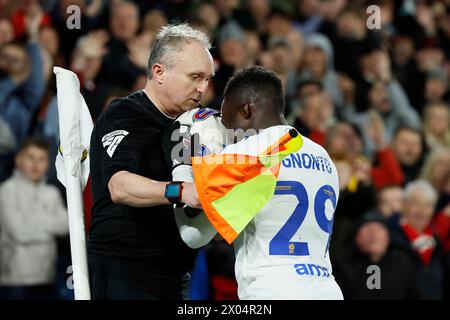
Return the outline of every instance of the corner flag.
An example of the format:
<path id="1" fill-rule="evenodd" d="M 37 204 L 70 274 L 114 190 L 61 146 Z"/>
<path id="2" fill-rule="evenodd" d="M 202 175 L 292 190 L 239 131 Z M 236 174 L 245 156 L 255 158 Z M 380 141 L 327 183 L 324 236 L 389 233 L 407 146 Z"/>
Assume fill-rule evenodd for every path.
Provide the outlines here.
<path id="1" fill-rule="evenodd" d="M 193 157 L 192 163 L 195 183 L 203 210 L 211 223 L 222 237 L 230 244 L 274 195 L 278 175 L 283 158 L 290 154 L 299 150 L 303 143 L 302 137 L 294 128 L 287 132 L 261 153 L 256 156 L 245 154 L 228 153 L 226 148 L 221 154 L 198 157 Z M 249 144 L 247 140 L 240 143 Z"/>
<path id="2" fill-rule="evenodd" d="M 76 74 L 71 71 L 55 66 L 53 70 L 56 76 L 60 142 L 59 151 L 56 160 L 57 178 L 66 188 L 69 223 L 69 227 L 74 287 L 76 300 L 89 300 L 90 296 L 86 249 L 86 242 L 84 221 L 82 192 L 86 185 L 89 175 L 89 150 L 90 138 L 93 127 L 92 119 L 87 106 L 80 92 L 80 85 Z"/>

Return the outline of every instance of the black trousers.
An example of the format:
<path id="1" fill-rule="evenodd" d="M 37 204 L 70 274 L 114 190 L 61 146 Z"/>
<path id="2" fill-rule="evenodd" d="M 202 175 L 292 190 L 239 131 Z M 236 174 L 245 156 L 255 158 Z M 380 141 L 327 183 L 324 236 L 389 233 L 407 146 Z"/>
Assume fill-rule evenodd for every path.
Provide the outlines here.
<path id="1" fill-rule="evenodd" d="M 91 299 L 96 300 L 180 300 L 187 299 L 188 285 L 190 277 L 189 274 L 177 276 L 159 271 L 152 270 L 137 264 L 98 255 L 89 254 L 88 258 L 90 282 Z"/>

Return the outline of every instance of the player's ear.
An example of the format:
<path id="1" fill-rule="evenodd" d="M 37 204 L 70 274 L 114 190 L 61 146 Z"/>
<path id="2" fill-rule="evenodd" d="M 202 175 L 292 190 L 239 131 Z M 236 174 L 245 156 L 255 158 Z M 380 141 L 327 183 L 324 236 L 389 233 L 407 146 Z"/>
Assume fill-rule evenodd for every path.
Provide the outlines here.
<path id="1" fill-rule="evenodd" d="M 152 78 L 157 82 L 160 84 L 163 82 L 164 76 L 164 66 L 160 64 L 156 63 L 152 66 L 151 70 Z"/>
<path id="2" fill-rule="evenodd" d="M 245 103 L 241 108 L 240 112 L 243 118 L 246 120 L 250 119 L 252 114 L 252 104 Z"/>

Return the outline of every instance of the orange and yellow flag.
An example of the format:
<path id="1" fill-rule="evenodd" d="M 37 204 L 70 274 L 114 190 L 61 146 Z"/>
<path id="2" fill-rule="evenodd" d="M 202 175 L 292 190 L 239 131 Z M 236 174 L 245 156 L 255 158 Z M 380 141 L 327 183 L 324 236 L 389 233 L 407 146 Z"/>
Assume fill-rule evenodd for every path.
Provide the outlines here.
<path id="1" fill-rule="evenodd" d="M 290 154 L 299 150 L 303 143 L 302 137 L 295 129 L 291 129 L 261 153 L 256 156 L 249 155 L 224 152 L 219 154 L 200 157 L 193 157 L 192 162 L 195 183 L 203 210 L 211 223 L 222 237 L 230 244 L 234 241 L 239 234 L 256 215 L 268 202 L 274 194 L 278 175 L 282 159 Z"/>

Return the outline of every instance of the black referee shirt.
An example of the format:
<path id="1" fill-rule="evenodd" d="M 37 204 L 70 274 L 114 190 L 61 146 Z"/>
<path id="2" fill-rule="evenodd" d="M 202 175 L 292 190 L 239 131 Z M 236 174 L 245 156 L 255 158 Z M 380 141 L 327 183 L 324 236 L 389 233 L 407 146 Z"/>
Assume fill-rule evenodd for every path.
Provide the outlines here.
<path id="1" fill-rule="evenodd" d="M 113 203 L 108 188 L 109 179 L 118 171 L 125 170 L 158 181 L 171 181 L 171 170 L 165 159 L 163 149 L 163 131 L 174 121 L 160 112 L 142 90 L 113 101 L 96 123 L 91 137 L 90 164 L 93 198 L 92 221 L 88 245 L 89 253 L 113 258 L 132 263 L 136 263 L 151 270 L 160 270 L 166 273 L 180 274 L 190 271 L 193 267 L 196 252 L 185 245 L 179 234 L 171 205 L 167 205 L 139 208 Z"/>

